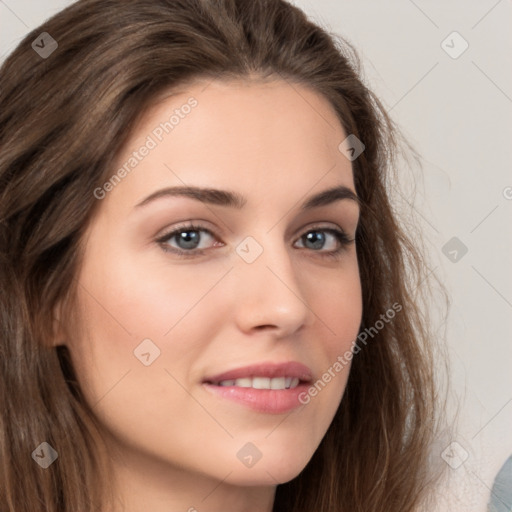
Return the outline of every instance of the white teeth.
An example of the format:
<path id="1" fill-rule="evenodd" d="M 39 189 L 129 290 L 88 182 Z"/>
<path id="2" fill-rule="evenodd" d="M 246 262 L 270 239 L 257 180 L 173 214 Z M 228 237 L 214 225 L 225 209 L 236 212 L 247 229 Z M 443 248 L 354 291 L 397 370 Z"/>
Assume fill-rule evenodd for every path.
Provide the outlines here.
<path id="1" fill-rule="evenodd" d="M 256 389 L 270 389 L 270 383 L 271 379 L 267 377 L 256 377 L 252 379 L 252 387 Z"/>
<path id="2" fill-rule="evenodd" d="M 286 378 L 284 377 L 280 377 L 276 378 L 272 378 L 270 381 L 270 389 L 285 389 L 286 385 Z"/>
<path id="3" fill-rule="evenodd" d="M 217 384 L 221 386 L 251 387 L 255 389 L 268 389 L 277 390 L 292 389 L 297 387 L 299 383 L 299 378 L 285 377 L 277 377 L 273 378 L 263 377 L 255 377 L 241 378 L 234 380 L 224 380 Z"/>

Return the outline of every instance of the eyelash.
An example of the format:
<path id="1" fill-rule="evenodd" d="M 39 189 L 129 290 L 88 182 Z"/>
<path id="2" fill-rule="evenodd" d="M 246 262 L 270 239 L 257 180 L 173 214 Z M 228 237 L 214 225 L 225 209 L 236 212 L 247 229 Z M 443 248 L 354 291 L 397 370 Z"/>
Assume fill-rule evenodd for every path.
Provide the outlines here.
<path id="1" fill-rule="evenodd" d="M 175 248 L 171 248 L 165 243 L 177 235 L 189 231 L 205 232 L 214 238 L 217 238 L 212 231 L 200 225 L 191 223 L 174 229 L 158 238 L 156 241 L 165 252 L 172 253 L 184 258 L 192 258 L 200 256 L 206 253 L 210 249 L 196 249 L 184 250 Z M 338 259 L 348 246 L 355 241 L 348 236 L 344 231 L 332 228 L 312 227 L 301 236 L 298 240 L 302 239 L 307 234 L 313 232 L 324 232 L 332 234 L 341 246 L 337 249 L 332 251 L 312 250 L 313 252 L 317 252 L 323 257 L 334 259 Z"/>

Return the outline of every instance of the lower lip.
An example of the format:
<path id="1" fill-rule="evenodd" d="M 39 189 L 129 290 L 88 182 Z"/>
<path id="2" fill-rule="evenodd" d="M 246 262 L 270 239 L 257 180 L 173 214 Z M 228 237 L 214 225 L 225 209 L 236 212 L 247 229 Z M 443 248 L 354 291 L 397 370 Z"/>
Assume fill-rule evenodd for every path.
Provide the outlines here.
<path id="1" fill-rule="evenodd" d="M 273 414 L 280 414 L 288 412 L 303 405 L 299 400 L 299 395 L 307 391 L 309 385 L 300 383 L 296 388 L 290 389 L 274 390 L 232 386 L 221 386 L 205 383 L 202 385 L 209 391 L 221 397 L 238 403 L 259 412 Z"/>

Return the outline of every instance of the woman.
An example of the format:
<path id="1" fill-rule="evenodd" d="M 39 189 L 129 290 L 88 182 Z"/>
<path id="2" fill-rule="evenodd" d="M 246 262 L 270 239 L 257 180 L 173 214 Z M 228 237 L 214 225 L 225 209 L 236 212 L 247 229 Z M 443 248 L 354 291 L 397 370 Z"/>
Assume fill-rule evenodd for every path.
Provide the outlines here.
<path id="1" fill-rule="evenodd" d="M 433 374 L 425 317 L 415 298 L 425 273 L 421 258 L 402 231 L 389 200 L 387 186 L 397 150 L 395 129 L 377 99 L 358 78 L 355 54 L 346 42 L 334 39 L 285 1 L 197 0 L 79 0 L 27 36 L 3 64 L 0 81 L 1 271 L 2 300 L 1 381 L 1 509 L 19 512 L 173 510 L 318 511 L 418 511 L 429 487 L 428 450 L 436 427 Z"/>

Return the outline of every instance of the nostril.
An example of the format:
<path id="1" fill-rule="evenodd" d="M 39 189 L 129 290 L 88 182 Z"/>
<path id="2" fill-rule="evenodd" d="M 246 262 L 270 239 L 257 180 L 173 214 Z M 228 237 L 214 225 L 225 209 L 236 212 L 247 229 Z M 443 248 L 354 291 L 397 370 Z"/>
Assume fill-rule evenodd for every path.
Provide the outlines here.
<path id="1" fill-rule="evenodd" d="M 266 325 L 260 325 L 255 327 L 255 329 L 260 330 L 270 328 L 274 328 L 277 326 L 269 324 L 264 324 Z"/>

